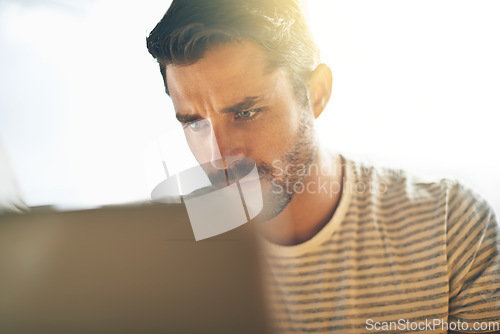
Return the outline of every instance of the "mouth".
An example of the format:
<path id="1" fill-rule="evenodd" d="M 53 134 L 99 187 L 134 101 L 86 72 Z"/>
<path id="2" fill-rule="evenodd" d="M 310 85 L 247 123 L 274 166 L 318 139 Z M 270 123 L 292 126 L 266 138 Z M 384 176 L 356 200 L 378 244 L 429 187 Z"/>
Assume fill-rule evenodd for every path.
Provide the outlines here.
<path id="1" fill-rule="evenodd" d="M 242 156 L 226 156 L 223 162 L 222 160 L 213 161 L 203 164 L 202 167 L 213 186 L 219 189 L 230 185 L 237 182 L 241 184 L 250 184 L 256 181 L 260 181 L 263 179 L 258 177 L 258 171 L 256 174 L 256 163 L 250 158 Z M 219 168 L 223 164 L 225 168 Z"/>

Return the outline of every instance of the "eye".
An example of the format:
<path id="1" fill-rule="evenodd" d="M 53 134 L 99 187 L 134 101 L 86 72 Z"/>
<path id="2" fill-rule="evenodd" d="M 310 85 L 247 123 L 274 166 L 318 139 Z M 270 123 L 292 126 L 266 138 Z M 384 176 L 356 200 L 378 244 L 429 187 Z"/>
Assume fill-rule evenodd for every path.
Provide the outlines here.
<path id="1" fill-rule="evenodd" d="M 237 119 L 248 120 L 253 119 L 256 115 L 258 113 L 262 111 L 261 107 L 256 109 L 246 110 L 240 111 L 235 114 L 235 118 Z"/>
<path id="2" fill-rule="evenodd" d="M 205 119 L 203 120 L 201 120 L 189 123 L 185 125 L 184 124 L 184 129 L 190 130 L 192 132 L 199 132 L 208 128 L 209 124 L 209 121 Z"/>

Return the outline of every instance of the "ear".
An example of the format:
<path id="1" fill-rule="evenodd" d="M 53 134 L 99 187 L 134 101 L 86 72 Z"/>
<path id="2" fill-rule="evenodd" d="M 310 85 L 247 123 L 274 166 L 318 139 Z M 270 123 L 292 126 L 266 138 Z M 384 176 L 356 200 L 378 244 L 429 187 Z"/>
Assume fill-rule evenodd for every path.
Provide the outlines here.
<path id="1" fill-rule="evenodd" d="M 315 118 L 318 118 L 326 106 L 330 98 L 332 90 L 332 71 L 327 65 L 322 63 L 313 71 L 308 81 L 308 91 L 311 107 L 314 113 Z"/>

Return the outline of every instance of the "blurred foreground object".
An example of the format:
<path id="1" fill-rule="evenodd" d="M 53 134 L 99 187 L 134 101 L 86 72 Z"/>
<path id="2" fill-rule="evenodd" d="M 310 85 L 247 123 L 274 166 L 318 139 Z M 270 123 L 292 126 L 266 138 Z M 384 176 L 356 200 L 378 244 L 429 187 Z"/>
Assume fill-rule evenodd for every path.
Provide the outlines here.
<path id="1" fill-rule="evenodd" d="M 180 204 L 157 204 L 132 207 L 118 207 L 66 212 L 56 212 L 49 209 L 34 209 L 30 214 L 22 215 L 13 214 L 0 216 L 0 333 L 22 333 L 53 334 L 61 333 L 268 333 L 265 306 L 259 264 L 260 258 L 251 223 L 219 236 L 201 241 L 195 241 L 185 207 Z"/>

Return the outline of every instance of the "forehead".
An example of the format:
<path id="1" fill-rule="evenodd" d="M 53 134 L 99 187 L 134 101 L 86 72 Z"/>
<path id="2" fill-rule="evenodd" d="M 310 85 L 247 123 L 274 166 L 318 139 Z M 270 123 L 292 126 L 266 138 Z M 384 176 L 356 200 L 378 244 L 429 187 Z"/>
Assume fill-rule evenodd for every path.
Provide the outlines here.
<path id="1" fill-rule="evenodd" d="M 167 85 L 176 110 L 187 112 L 191 109 L 190 102 L 197 103 L 210 104 L 214 107 L 223 108 L 224 104 L 228 104 L 248 96 L 260 96 L 268 94 L 272 87 L 276 87 L 277 76 L 284 72 L 280 69 L 271 72 L 268 68 L 268 63 L 265 52 L 258 46 L 250 42 L 234 42 L 207 51 L 202 59 L 191 65 L 184 66 L 168 65 L 166 71 Z"/>

